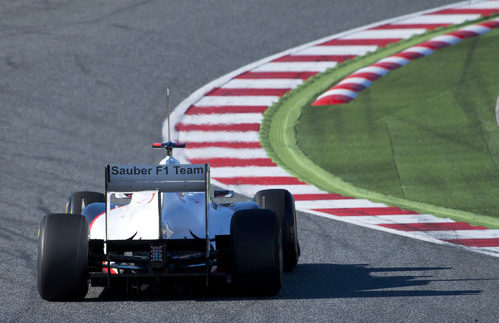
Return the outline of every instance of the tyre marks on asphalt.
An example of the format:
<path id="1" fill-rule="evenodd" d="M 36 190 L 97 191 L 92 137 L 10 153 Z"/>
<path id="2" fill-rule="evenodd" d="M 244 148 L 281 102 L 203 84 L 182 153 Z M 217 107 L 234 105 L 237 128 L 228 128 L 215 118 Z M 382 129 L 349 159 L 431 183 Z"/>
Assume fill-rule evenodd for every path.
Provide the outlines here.
<path id="1" fill-rule="evenodd" d="M 188 143 L 182 158 L 193 163 L 210 163 L 213 183 L 252 197 L 258 190 L 278 187 L 288 189 L 295 197 L 297 209 L 321 216 L 437 243 L 450 243 L 474 250 L 499 256 L 499 231 L 433 216 L 369 201 L 326 192 L 298 180 L 271 160 L 259 143 L 259 125 L 266 109 L 283 95 L 311 77 L 346 60 L 371 52 L 381 47 L 441 26 L 446 26 L 476 19 L 482 15 L 488 15 L 499 12 L 499 1 L 485 1 L 477 3 L 457 4 L 453 6 L 403 17 L 327 38 L 274 56 L 242 69 L 228 77 L 224 76 L 195 92 L 176 109 L 176 139 Z M 385 58 L 373 66 L 362 69 L 357 75 L 342 83 L 336 89 L 346 100 L 392 69 L 402 66 L 410 61 L 406 54 Z M 443 38 L 420 48 L 413 48 L 416 55 L 425 55 L 432 44 L 436 49 Z"/>

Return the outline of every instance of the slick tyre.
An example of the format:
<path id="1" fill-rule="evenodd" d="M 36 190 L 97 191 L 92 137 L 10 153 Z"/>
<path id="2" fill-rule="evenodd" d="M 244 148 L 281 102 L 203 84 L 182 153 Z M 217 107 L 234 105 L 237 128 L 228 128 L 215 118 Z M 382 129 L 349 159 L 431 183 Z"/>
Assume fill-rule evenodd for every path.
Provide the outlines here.
<path id="1" fill-rule="evenodd" d="M 43 299 L 51 301 L 58 301 L 79 300 L 84 298 L 88 290 L 87 272 L 88 262 L 88 222 L 83 216 L 70 214 L 50 214 L 43 217 L 39 227 L 38 243 L 37 279 L 39 294 Z"/>
<path id="2" fill-rule="evenodd" d="M 241 210 L 234 213 L 231 221 L 230 236 L 230 240 L 232 264 L 232 280 L 235 292 L 240 295 L 247 295 L 270 296 L 275 295 L 280 291 L 282 284 L 282 257 L 281 228 L 276 213 L 270 210 L 256 209 L 250 210 Z"/>
<path id="3" fill-rule="evenodd" d="M 105 195 L 103 193 L 87 191 L 81 191 L 72 193 L 68 200 L 66 209 L 66 213 L 75 214 L 82 214 L 83 209 L 87 206 L 92 203 L 105 203 L 106 201 Z"/>
<path id="4" fill-rule="evenodd" d="M 282 189 L 270 189 L 258 191 L 254 197 L 254 201 L 263 209 L 269 209 L 274 211 L 277 215 L 281 222 L 283 241 L 282 239 L 283 249 L 283 268 L 285 272 L 289 272 L 293 270 L 297 264 L 300 253 L 300 249 L 297 234 L 297 227 L 295 205 L 293 197 L 289 191 Z"/>

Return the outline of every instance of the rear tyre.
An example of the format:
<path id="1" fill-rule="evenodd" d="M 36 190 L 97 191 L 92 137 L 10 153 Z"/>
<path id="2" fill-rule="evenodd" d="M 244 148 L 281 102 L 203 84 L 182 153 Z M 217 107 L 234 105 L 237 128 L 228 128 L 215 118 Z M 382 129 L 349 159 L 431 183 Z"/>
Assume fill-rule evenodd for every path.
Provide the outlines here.
<path id="1" fill-rule="evenodd" d="M 300 253 L 300 249 L 297 234 L 297 227 L 295 205 L 293 197 L 291 193 L 284 189 L 270 189 L 258 191 L 255 195 L 254 200 L 261 208 L 273 210 L 279 218 L 281 223 L 283 240 L 282 242 L 283 248 L 283 266 L 284 271 L 289 272 L 293 270 L 297 264 Z"/>
<path id="2" fill-rule="evenodd" d="M 106 201 L 105 195 L 103 193 L 87 191 L 80 191 L 72 193 L 68 200 L 66 209 L 66 213 L 77 214 L 81 215 L 84 208 L 92 203 L 105 203 Z"/>
<path id="3" fill-rule="evenodd" d="M 282 254 L 281 231 L 280 223 L 275 213 L 271 210 L 257 209 L 250 210 L 242 210 L 235 212 L 232 218 L 230 235 L 231 245 L 232 271 L 232 280 L 236 293 L 243 295 L 275 295 L 280 291 L 282 284 Z"/>
<path id="4" fill-rule="evenodd" d="M 43 217 L 39 227 L 37 273 L 37 278 L 39 294 L 43 299 L 51 301 L 64 300 L 79 300 L 84 298 L 88 290 L 87 270 L 88 266 L 88 222 L 83 216 L 70 214 L 50 214 Z"/>

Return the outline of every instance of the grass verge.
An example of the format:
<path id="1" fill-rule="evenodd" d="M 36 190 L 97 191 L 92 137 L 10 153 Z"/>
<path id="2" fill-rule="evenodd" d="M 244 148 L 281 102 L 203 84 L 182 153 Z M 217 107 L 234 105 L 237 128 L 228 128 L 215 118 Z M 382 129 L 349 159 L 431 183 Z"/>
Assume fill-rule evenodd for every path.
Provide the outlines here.
<path id="1" fill-rule="evenodd" d="M 266 111 L 260 130 L 260 140 L 270 157 L 280 165 L 301 180 L 328 191 L 371 200 L 461 221 L 498 228 L 499 222 L 496 217 L 482 215 L 474 209 L 456 208 L 451 199 L 474 200 L 459 185 L 452 193 L 452 199 L 447 198 L 447 192 L 453 185 L 452 181 L 446 182 L 440 177 L 432 179 L 434 175 L 454 174 L 453 168 L 434 159 L 423 159 L 425 166 L 430 165 L 431 171 L 421 165 L 421 160 L 411 159 L 421 153 L 421 149 L 413 149 L 414 139 L 410 139 L 410 133 L 418 133 L 418 140 L 435 155 L 448 156 L 447 149 L 441 149 L 450 142 L 456 150 L 449 156 L 455 160 L 459 159 L 466 146 L 471 146 L 475 149 L 465 153 L 468 169 L 475 170 L 468 173 L 468 186 L 475 186 L 471 179 L 480 177 L 480 163 L 474 160 L 473 152 L 481 151 L 481 159 L 486 158 L 483 147 L 467 141 L 466 136 L 460 134 L 458 139 L 465 141 L 461 144 L 444 132 L 438 132 L 466 124 L 471 132 L 476 131 L 478 126 L 482 127 L 482 138 L 489 129 L 491 123 L 477 124 L 483 114 L 471 111 L 468 115 L 476 113 L 475 118 L 462 119 L 462 115 L 451 118 L 444 130 L 437 125 L 431 127 L 437 131 L 436 135 L 426 128 L 436 118 L 433 112 L 435 105 L 441 106 L 448 99 L 425 79 L 422 83 L 418 75 L 411 79 L 413 83 L 403 85 L 409 92 L 402 95 L 400 86 L 396 81 L 409 82 L 405 75 L 406 71 L 423 69 L 430 74 L 431 68 L 422 68 L 423 60 L 432 59 L 438 60 L 438 55 L 459 46 L 466 46 L 466 42 L 482 42 L 484 35 L 441 50 L 391 73 L 376 82 L 347 105 L 328 107 L 310 107 L 316 97 L 347 75 L 382 58 L 433 37 L 463 27 L 459 25 L 451 28 L 439 29 L 381 49 L 373 53 L 344 63 L 309 80 L 285 96 Z M 468 97 L 463 90 L 473 82 L 474 73 L 470 72 L 456 82 L 461 86 L 451 92 L 461 98 L 458 104 L 461 108 Z M 497 193 L 493 181 L 489 181 L 487 189 L 479 189 L 483 195 L 488 194 L 492 203 Z M 434 200 L 422 199 L 414 192 L 426 182 L 430 184 L 431 190 L 423 191 L 423 196 L 435 196 Z M 412 107 L 403 105 L 408 100 L 412 103 L 421 101 L 420 108 L 414 111 Z M 389 96 L 380 87 L 386 82 L 393 90 Z M 489 144 L 489 159 L 493 160 L 496 153 L 494 146 Z M 452 115 L 452 105 L 439 115 Z M 423 111 L 432 112 L 425 116 L 426 120 L 417 121 Z M 443 86 L 447 84 L 437 77 L 434 82 Z M 493 142 L 498 138 L 492 134 L 487 142 Z M 439 71 L 448 70 L 447 66 L 438 66 Z M 407 113 L 412 119 L 400 114 Z M 428 97 L 437 100 L 428 102 Z M 351 104 L 358 104 L 357 109 Z M 452 104 L 456 109 L 456 101 Z"/>

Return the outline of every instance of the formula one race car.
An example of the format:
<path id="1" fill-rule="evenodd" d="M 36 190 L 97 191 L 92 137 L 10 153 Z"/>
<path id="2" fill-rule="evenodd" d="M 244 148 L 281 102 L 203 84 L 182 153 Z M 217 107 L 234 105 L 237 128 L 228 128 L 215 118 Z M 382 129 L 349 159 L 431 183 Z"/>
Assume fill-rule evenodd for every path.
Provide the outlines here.
<path id="1" fill-rule="evenodd" d="M 172 155 L 173 148 L 183 148 L 186 144 L 167 143 L 152 144 L 154 148 L 166 148 L 167 156 L 157 165 L 107 165 L 105 173 L 105 193 L 87 192 L 75 192 L 68 198 L 66 213 L 45 215 L 39 226 L 38 266 L 37 270 L 38 288 L 42 298 L 48 300 L 75 300 L 84 298 L 90 285 L 112 288 L 119 285 L 141 290 L 143 286 L 160 285 L 183 279 L 198 281 L 207 286 L 220 283 L 231 285 L 238 294 L 275 295 L 281 288 L 283 271 L 292 271 L 297 263 L 300 252 L 298 240 L 294 200 L 288 191 L 280 189 L 260 190 L 251 201 L 222 204 L 210 200 L 210 189 L 209 164 L 180 164 Z M 214 197 L 232 197 L 232 191 L 215 191 Z"/>

